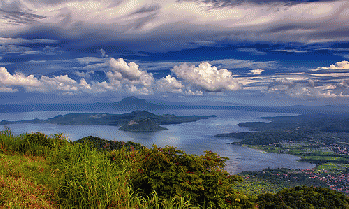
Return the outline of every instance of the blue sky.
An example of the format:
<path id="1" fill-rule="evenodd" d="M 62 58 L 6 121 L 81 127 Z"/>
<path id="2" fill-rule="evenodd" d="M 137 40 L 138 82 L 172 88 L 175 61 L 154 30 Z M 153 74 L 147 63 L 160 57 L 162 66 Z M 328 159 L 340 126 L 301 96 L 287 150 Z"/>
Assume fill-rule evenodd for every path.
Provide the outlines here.
<path id="1" fill-rule="evenodd" d="M 0 103 L 72 103 L 115 102 L 126 96 L 199 104 L 242 105 L 345 105 L 349 103 L 349 1 L 332 0 L 269 0 L 134 0 L 21 0 L 13 1 L 5 0 L 0 2 Z"/>

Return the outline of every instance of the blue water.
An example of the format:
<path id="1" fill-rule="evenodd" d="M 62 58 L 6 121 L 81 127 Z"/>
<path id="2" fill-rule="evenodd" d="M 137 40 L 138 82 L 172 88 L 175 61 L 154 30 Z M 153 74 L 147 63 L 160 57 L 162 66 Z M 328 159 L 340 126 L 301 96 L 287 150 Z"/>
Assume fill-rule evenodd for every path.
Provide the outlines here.
<path id="1" fill-rule="evenodd" d="M 271 113 L 234 110 L 164 110 L 153 112 L 156 114 L 173 114 L 178 116 L 191 115 L 215 115 L 218 117 L 201 120 L 195 122 L 164 126 L 169 130 L 152 133 L 135 133 L 118 130 L 119 127 L 114 126 L 86 125 L 64 125 L 66 126 L 51 124 L 13 124 L 8 126 L 14 134 L 18 134 L 34 132 L 41 132 L 47 134 L 63 133 L 69 140 L 73 141 L 86 136 L 97 136 L 108 140 L 127 141 L 131 141 L 139 143 L 147 147 L 151 147 L 155 143 L 158 147 L 173 146 L 185 151 L 186 153 L 200 155 L 204 154 L 204 150 L 211 150 L 221 156 L 227 157 L 231 160 L 228 160 L 225 168 L 229 173 L 234 174 L 245 171 L 261 170 L 267 168 L 281 168 L 304 169 L 313 168 L 315 165 L 303 162 L 296 162 L 300 158 L 290 155 L 282 154 L 266 153 L 245 147 L 228 144 L 226 144 L 235 140 L 228 138 L 218 138 L 212 137 L 216 134 L 243 131 L 248 131 L 248 129 L 239 127 L 237 124 L 242 122 L 267 121 L 260 117 L 284 115 L 291 115 L 289 114 Z M 15 113 L 0 113 L 0 120 L 8 120 L 12 121 L 21 120 L 30 120 L 36 118 L 45 119 L 70 112 L 62 112 L 54 111 L 48 112 L 41 111 L 37 112 Z M 108 112 L 118 114 L 124 112 Z M 5 127 L 0 127 L 1 131 Z"/>

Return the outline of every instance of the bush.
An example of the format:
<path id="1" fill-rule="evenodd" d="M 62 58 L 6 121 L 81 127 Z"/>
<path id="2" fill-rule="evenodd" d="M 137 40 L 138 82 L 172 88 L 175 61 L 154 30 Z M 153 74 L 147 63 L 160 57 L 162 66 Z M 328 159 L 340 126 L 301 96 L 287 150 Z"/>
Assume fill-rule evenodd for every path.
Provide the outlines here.
<path id="1" fill-rule="evenodd" d="M 50 150 L 56 147 L 59 147 L 69 142 L 63 137 L 63 134 L 57 134 L 49 136 L 39 132 L 35 133 L 30 133 L 22 134 L 19 136 L 14 136 L 9 128 L 5 127 L 5 131 L 0 131 L 0 152 L 6 153 L 7 152 L 13 153 L 15 152 L 23 154 L 33 155 L 40 156 L 46 156 Z"/>
<path id="2" fill-rule="evenodd" d="M 218 156 L 217 154 L 210 151 L 205 151 L 205 156 L 188 155 L 182 151 L 172 147 L 158 148 L 154 144 L 152 149 L 145 148 L 139 151 L 131 151 L 128 155 L 124 157 L 131 161 L 130 176 L 130 184 L 138 196 L 143 197 L 148 197 L 151 193 L 155 191 L 160 199 L 168 199 L 176 197 L 186 197 L 192 204 L 206 207 L 221 208 L 231 208 L 235 206 L 243 208 L 251 208 L 252 204 L 246 196 L 234 191 L 231 185 L 238 181 L 242 181 L 242 177 L 229 175 L 227 171 L 223 170 L 227 158 Z M 111 152 L 109 157 L 113 161 L 120 164 L 120 156 L 116 156 L 115 152 Z"/>
<path id="3" fill-rule="evenodd" d="M 57 134 L 50 136 L 44 134 L 39 132 L 35 133 L 28 133 L 24 134 L 19 137 L 18 136 L 17 146 L 15 150 L 21 153 L 26 154 L 45 156 L 47 155 L 50 150 L 56 147 L 59 147 L 66 143 L 68 143 L 66 139 L 61 135 L 63 134 Z"/>
<path id="4" fill-rule="evenodd" d="M 340 209 L 349 208 L 349 198 L 342 193 L 326 188 L 302 186 L 298 186 L 290 189 L 285 189 L 274 194 L 268 193 L 259 195 L 257 200 L 258 208 L 265 209 L 277 209 L 300 208 L 310 208 L 325 209 L 329 208 L 336 209 Z"/>
<path id="5" fill-rule="evenodd" d="M 95 148 L 101 151 L 105 151 L 118 150 L 124 147 L 127 149 L 125 150 L 131 151 L 131 146 L 133 150 L 134 149 L 139 150 L 143 148 L 143 147 L 141 144 L 130 141 L 126 142 L 126 143 L 122 141 L 112 141 L 103 139 L 98 137 L 88 136 L 89 137 L 85 137 L 73 142 L 73 144 L 78 143 L 83 143 L 87 144 L 91 147 Z"/>

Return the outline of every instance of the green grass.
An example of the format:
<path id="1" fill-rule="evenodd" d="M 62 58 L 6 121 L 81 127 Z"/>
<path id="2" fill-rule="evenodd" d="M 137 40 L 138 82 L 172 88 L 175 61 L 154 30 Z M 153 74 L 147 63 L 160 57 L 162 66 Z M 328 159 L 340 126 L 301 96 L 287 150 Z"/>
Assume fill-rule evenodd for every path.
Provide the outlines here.
<path id="1" fill-rule="evenodd" d="M 21 155 L 7 155 L 0 152 L 0 207 L 37 208 L 56 208 L 57 204 L 54 200 L 54 193 L 52 188 L 57 182 L 51 173 L 45 160 L 41 157 L 37 157 Z M 52 185 L 51 188 L 47 185 Z"/>
<path id="2" fill-rule="evenodd" d="M 125 147 L 111 151 L 102 151 L 92 147 L 87 143 L 70 143 L 61 135 L 48 136 L 42 133 L 26 134 L 15 136 L 8 129 L 0 132 L 0 208 L 121 208 L 211 208 L 204 205 L 193 205 L 190 196 L 177 196 L 166 198 L 162 198 L 154 191 L 143 197 L 138 195 L 131 187 L 132 174 L 137 173 L 133 156 L 141 155 L 137 150 L 129 150 Z M 236 199 L 237 203 L 246 200 Z"/>
<path id="3" fill-rule="evenodd" d="M 124 159 L 118 161 L 119 163 L 112 163 L 105 152 L 100 152 L 95 149 L 90 148 L 87 144 L 71 144 L 60 135 L 48 136 L 40 133 L 34 134 L 23 134 L 19 136 L 13 136 L 10 130 L 0 131 L 0 208 L 161 208 L 196 208 L 183 198 L 178 197 L 167 200 L 160 200 L 155 192 L 150 197 L 137 197 L 132 190 L 129 185 L 130 162 Z M 115 151 L 117 156 L 126 156 L 128 152 L 124 149 Z"/>
<path id="4" fill-rule="evenodd" d="M 95 148 L 95 144 L 86 142 L 72 143 L 61 135 L 48 136 L 42 133 L 26 134 L 14 136 L 10 130 L 0 131 L 0 208 L 111 208 L 124 209 L 133 208 L 137 209 L 164 208 L 255 208 L 255 201 L 259 195 L 269 192 L 275 193 L 281 189 L 280 185 L 272 181 L 265 181 L 261 179 L 251 179 L 241 182 L 239 176 L 233 176 L 223 171 L 225 159 L 208 150 L 204 156 L 187 155 L 183 152 L 172 147 L 158 148 L 154 145 L 153 149 L 142 148 L 138 150 L 132 145 L 114 150 L 103 150 Z M 335 168 L 329 163 L 326 168 Z"/>

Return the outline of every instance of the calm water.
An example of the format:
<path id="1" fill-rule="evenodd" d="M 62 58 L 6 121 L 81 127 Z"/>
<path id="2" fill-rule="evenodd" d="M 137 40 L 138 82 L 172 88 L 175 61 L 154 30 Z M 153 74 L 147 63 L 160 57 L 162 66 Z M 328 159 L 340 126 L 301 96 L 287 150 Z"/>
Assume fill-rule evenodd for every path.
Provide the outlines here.
<path id="1" fill-rule="evenodd" d="M 267 168 L 283 168 L 305 169 L 315 167 L 311 164 L 302 162 L 296 162 L 299 158 L 294 156 L 282 154 L 264 153 L 260 151 L 244 147 L 226 144 L 235 140 L 227 138 L 217 138 L 213 137 L 215 134 L 242 131 L 248 131 L 248 129 L 239 127 L 237 124 L 241 122 L 264 121 L 261 117 L 282 115 L 287 115 L 278 113 L 253 112 L 237 110 L 166 110 L 154 112 L 156 114 L 174 114 L 178 116 L 191 115 L 216 115 L 216 118 L 211 118 L 190 123 L 185 123 L 177 125 L 169 125 L 165 126 L 169 130 L 153 133 L 136 133 L 120 131 L 117 127 L 113 126 L 85 125 L 68 125 L 64 126 L 51 124 L 13 124 L 8 126 L 14 134 L 19 134 L 27 132 L 42 132 L 46 134 L 50 134 L 63 133 L 68 139 L 73 141 L 86 136 L 97 136 L 108 140 L 127 141 L 132 141 L 150 147 L 154 144 L 160 147 L 164 147 L 167 145 L 176 147 L 190 154 L 202 155 L 204 150 L 211 150 L 222 156 L 231 158 L 227 161 L 226 170 L 232 174 L 235 174 L 244 171 L 261 170 Z M 36 118 L 45 119 L 70 112 L 59 112 L 55 111 L 47 112 L 39 111 L 41 112 L 12 113 L 14 114 L 0 113 L 0 120 L 8 120 L 12 121 L 19 120 L 30 120 Z M 118 114 L 124 112 L 108 112 Z M 0 127 L 1 131 L 5 127 Z"/>

